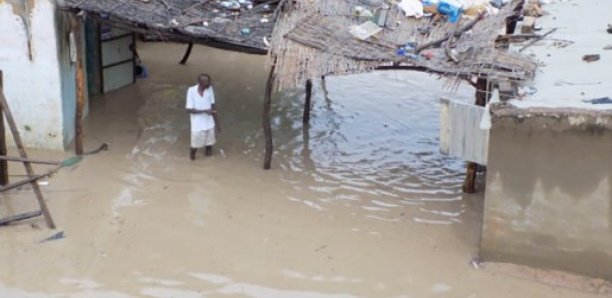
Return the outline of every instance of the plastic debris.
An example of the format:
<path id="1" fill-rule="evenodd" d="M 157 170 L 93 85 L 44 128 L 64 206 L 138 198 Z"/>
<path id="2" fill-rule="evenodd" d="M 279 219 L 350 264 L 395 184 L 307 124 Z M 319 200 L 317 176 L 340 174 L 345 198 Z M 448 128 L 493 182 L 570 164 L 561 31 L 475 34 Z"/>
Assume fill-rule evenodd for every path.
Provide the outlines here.
<path id="1" fill-rule="evenodd" d="M 504 1 L 500 0 L 492 0 L 488 2 L 494 7 L 498 9 L 500 9 L 505 4 Z"/>
<path id="2" fill-rule="evenodd" d="M 239 10 L 241 7 L 239 2 L 235 1 L 223 1 L 219 4 L 221 4 L 221 6 L 227 9 L 234 10 Z"/>
<path id="3" fill-rule="evenodd" d="M 586 62 L 592 62 L 600 60 L 600 55 L 598 54 L 587 54 L 589 55 L 584 55 L 582 59 Z"/>
<path id="4" fill-rule="evenodd" d="M 229 19 L 221 17 L 216 17 L 212 19 L 212 22 L 215 23 L 224 23 L 229 22 Z"/>
<path id="5" fill-rule="evenodd" d="M 412 53 L 416 50 L 416 46 L 417 46 L 416 42 L 408 42 L 402 46 L 401 49 L 402 49 L 408 53 Z"/>
<path id="6" fill-rule="evenodd" d="M 363 22 L 371 20 L 374 16 L 372 12 L 366 8 L 362 6 L 355 6 L 353 9 L 353 15 L 357 20 L 358 21 Z"/>
<path id="7" fill-rule="evenodd" d="M 361 40 L 365 40 L 372 36 L 377 34 L 382 31 L 382 28 L 370 21 L 365 22 L 360 25 L 354 26 L 353 26 L 349 29 L 349 33 L 355 37 Z"/>
<path id="8" fill-rule="evenodd" d="M 244 35 L 249 35 L 251 32 L 250 28 L 242 28 L 240 31 L 241 34 Z"/>
<path id="9" fill-rule="evenodd" d="M 383 4 L 384 4 L 384 0 L 358 0 L 362 3 L 369 6 L 379 6 Z"/>
<path id="10" fill-rule="evenodd" d="M 378 26 L 382 27 L 386 27 L 387 25 L 388 17 L 390 9 L 390 7 L 386 4 L 382 4 L 380 8 L 376 11 L 374 17 L 374 21 Z"/>
<path id="11" fill-rule="evenodd" d="M 602 97 L 604 98 L 599 98 L 588 100 L 587 100 L 582 101 L 586 103 L 597 104 L 612 104 L 612 99 L 609 97 Z"/>
<path id="12" fill-rule="evenodd" d="M 441 0 L 438 6 L 438 12 L 445 15 L 449 16 L 449 22 L 456 23 L 460 18 L 462 14 L 463 10 L 464 2 L 461 0 Z"/>
<path id="13" fill-rule="evenodd" d="M 495 15 L 499 13 L 499 8 L 488 0 L 465 0 L 463 7 L 463 14 L 469 16 L 475 17 L 483 13 L 487 15 Z"/>
<path id="14" fill-rule="evenodd" d="M 424 16 L 424 7 L 422 2 L 418 0 L 402 0 L 401 2 L 397 4 L 398 6 L 404 13 L 407 17 L 411 17 L 420 18 Z"/>
<path id="15" fill-rule="evenodd" d="M 40 241 L 40 243 L 42 243 L 57 240 L 65 238 L 64 231 L 60 231 L 49 237 Z"/>
<path id="16" fill-rule="evenodd" d="M 493 93 L 489 102 L 485 105 L 485 109 L 482 118 L 481 117 L 480 128 L 483 130 L 490 130 L 492 127 L 492 120 L 490 111 L 490 107 L 492 104 L 496 104 L 500 102 L 500 94 L 499 89 L 494 89 Z"/>
<path id="17" fill-rule="evenodd" d="M 470 265 L 475 269 L 480 269 L 482 266 L 482 261 L 479 257 L 475 257 L 470 261 Z"/>

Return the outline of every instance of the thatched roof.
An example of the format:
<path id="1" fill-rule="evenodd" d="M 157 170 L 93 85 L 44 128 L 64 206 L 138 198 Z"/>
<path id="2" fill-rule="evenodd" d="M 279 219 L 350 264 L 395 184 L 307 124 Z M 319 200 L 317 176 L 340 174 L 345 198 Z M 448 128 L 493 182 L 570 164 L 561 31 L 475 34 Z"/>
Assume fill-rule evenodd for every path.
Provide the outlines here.
<path id="1" fill-rule="evenodd" d="M 535 74 L 536 65 L 525 56 L 496 48 L 496 40 L 505 26 L 506 20 L 524 0 L 513 0 L 497 13 L 473 20 L 466 16 L 454 25 L 443 18 L 429 17 L 418 19 L 405 17 L 396 5 L 391 5 L 387 25 L 380 33 L 366 40 L 360 40 L 349 34 L 349 27 L 361 23 L 352 16 L 355 6 L 363 6 L 375 12 L 376 7 L 364 5 L 365 0 L 251 0 L 254 8 L 235 11 L 224 8 L 218 0 L 61 0 L 60 8 L 76 11 L 82 11 L 103 21 L 165 40 L 194 42 L 236 51 L 270 55 L 276 62 L 276 85 L 278 89 L 292 88 L 303 84 L 306 80 L 332 74 L 344 74 L 364 72 L 385 67 L 408 67 L 440 74 L 457 81 L 476 77 L 523 82 L 532 80 Z M 402 56 L 396 54 L 397 47 L 411 41 L 421 47 L 452 35 L 451 42 L 444 41 L 424 49 L 416 55 Z M 469 30 L 459 35 L 460 30 L 469 26 Z M 269 43 L 264 38 L 270 38 Z"/>
<path id="2" fill-rule="evenodd" d="M 536 65 L 527 57 L 496 48 L 495 41 L 505 27 L 506 20 L 523 0 L 515 0 L 503 7 L 497 14 L 476 19 L 462 18 L 460 22 L 453 24 L 444 19 L 425 17 L 420 19 L 408 18 L 393 4 L 389 13 L 388 26 L 382 32 L 366 40 L 360 40 L 349 34 L 349 27 L 361 23 L 353 17 L 354 6 L 365 6 L 373 11 L 375 7 L 368 7 L 359 0 L 311 0 L 294 2 L 279 18 L 273 36 L 271 56 L 276 62 L 276 84 L 279 89 L 290 88 L 303 84 L 305 80 L 319 77 L 323 75 L 356 73 L 374 70 L 384 66 L 408 66 L 461 80 L 477 77 L 521 82 L 532 80 L 535 74 Z M 427 53 L 428 58 L 418 55 L 409 57 L 396 54 L 398 46 L 412 41 L 419 47 L 451 35 L 456 36 L 452 39 L 454 59 L 449 59 L 449 43 L 445 42 L 422 50 L 420 54 Z M 470 24 L 474 26 L 463 34 L 456 34 Z"/>
<path id="3" fill-rule="evenodd" d="M 279 0 L 254 0 L 252 9 L 243 8 L 239 11 L 229 9 L 222 6 L 218 1 L 210 0 L 151 0 L 147 1 L 133 0 L 64 0 L 59 2 L 59 8 L 76 11 L 85 11 L 88 15 L 130 30 L 156 36 L 163 40 L 193 42 L 238 51 L 251 53 L 264 54 L 268 53 L 268 47 L 263 40 L 271 35 L 278 13 L 277 9 Z"/>

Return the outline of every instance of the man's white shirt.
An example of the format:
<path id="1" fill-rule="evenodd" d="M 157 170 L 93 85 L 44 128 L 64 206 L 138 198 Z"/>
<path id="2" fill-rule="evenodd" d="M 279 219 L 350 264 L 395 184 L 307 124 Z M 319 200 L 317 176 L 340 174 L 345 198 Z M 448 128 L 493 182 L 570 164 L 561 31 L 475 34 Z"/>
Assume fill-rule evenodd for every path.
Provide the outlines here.
<path id="1" fill-rule="evenodd" d="M 215 100 L 214 93 L 212 86 L 204 90 L 203 94 L 201 97 L 198 91 L 198 84 L 189 88 L 187 92 L 186 105 L 186 109 L 206 110 L 211 109 L 213 104 L 215 104 Z M 190 116 L 191 124 L 191 130 L 192 132 L 208 130 L 214 128 L 215 124 L 213 116 L 205 113 L 201 113 L 195 114 L 193 112 Z"/>

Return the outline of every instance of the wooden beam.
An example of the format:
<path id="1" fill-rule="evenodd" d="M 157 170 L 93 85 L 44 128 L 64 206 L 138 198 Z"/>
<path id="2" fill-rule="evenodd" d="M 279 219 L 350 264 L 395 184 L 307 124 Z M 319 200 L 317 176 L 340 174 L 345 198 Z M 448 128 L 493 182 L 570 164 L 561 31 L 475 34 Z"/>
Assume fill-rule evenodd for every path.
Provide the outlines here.
<path id="1" fill-rule="evenodd" d="M 326 76 L 321 76 L 321 85 L 324 95 L 327 107 L 329 110 L 331 107 L 331 100 L 329 97 L 329 93 L 327 87 Z"/>
<path id="2" fill-rule="evenodd" d="M 82 29 L 81 22 L 75 14 L 70 14 L 72 32 L 75 38 L 76 56 L 76 102 L 75 125 L 75 152 L 78 156 L 83 154 L 83 141 L 84 137 L 83 132 L 83 124 L 84 102 L 85 93 L 84 88 L 84 74 L 82 58 L 82 41 L 81 37 Z"/>
<path id="3" fill-rule="evenodd" d="M 7 156 L 3 155 L 0 155 L 0 161 L 4 161 L 21 162 L 27 162 L 40 164 L 51 165 L 57 165 L 61 164 L 61 161 L 44 160 L 36 159 L 31 159 L 16 157 Z"/>
<path id="4" fill-rule="evenodd" d="M 5 156 L 7 155 L 6 135 L 4 123 L 3 110 L 0 105 L 0 155 Z M 8 167 L 8 162 L 5 160 L 0 160 L 0 185 L 4 186 L 9 183 Z M 0 93 L 3 93 L 3 74 L 0 69 Z"/>
<path id="5" fill-rule="evenodd" d="M 193 43 L 191 42 L 189 42 L 188 46 L 184 55 L 182 59 L 178 64 L 185 65 L 189 58 L 191 54 L 193 46 Z"/>
<path id="6" fill-rule="evenodd" d="M 313 85 L 312 84 L 312 80 L 308 79 L 306 82 L 306 88 L 305 86 L 306 92 L 304 105 L 303 118 L 303 124 L 305 125 L 309 125 L 310 117 L 311 105 L 312 89 Z"/>
<path id="7" fill-rule="evenodd" d="M 0 186 L 0 192 L 11 190 L 24 185 L 33 183 L 38 183 L 37 181 L 44 178 L 48 177 L 54 174 L 58 171 L 60 167 L 57 167 L 57 168 L 47 172 L 48 173 L 28 177 L 23 180 L 15 182 L 12 183 L 5 186 Z"/>
<path id="8" fill-rule="evenodd" d="M 463 191 L 466 193 L 475 193 L 476 189 L 475 190 L 476 180 L 477 174 L 478 164 L 473 162 L 468 162 L 467 169 L 466 178 L 463 185 Z M 488 87 L 488 80 L 484 78 L 478 78 L 476 84 L 475 105 L 480 106 L 485 106 L 489 98 Z"/>
<path id="9" fill-rule="evenodd" d="M 7 101 L 2 92 L 0 92 L 0 105 L 4 112 L 5 117 L 12 133 L 13 137 L 21 158 L 27 159 L 28 157 L 22 142 L 18 129 Z M 43 197 L 38 184 L 36 181 L 31 181 L 31 185 L 48 227 L 54 230 L 55 225 L 45 201 Z M 30 178 L 36 176 L 32 167 L 31 163 L 27 162 L 23 162 L 27 174 Z"/>
<path id="10" fill-rule="evenodd" d="M 452 37 L 460 37 L 463 33 L 472 29 L 478 22 L 484 18 L 484 13 L 480 13 L 477 17 L 463 25 L 462 27 L 458 28 L 453 32 L 449 34 L 438 39 L 433 40 L 422 44 L 416 47 L 415 52 L 417 54 L 426 49 L 433 47 L 437 47 Z"/>
<path id="11" fill-rule="evenodd" d="M 524 0 L 516 4 L 512 14 L 506 19 L 506 34 L 513 34 L 515 31 L 517 24 L 517 23 L 520 18 L 525 2 Z"/>
<path id="12" fill-rule="evenodd" d="M 30 212 L 16 215 L 0 219 L 0 226 L 9 224 L 16 221 L 19 221 L 36 217 L 40 216 L 43 213 L 40 211 L 36 211 L 34 212 Z"/>
<path id="13" fill-rule="evenodd" d="M 266 84 L 264 99 L 264 104 L 262 121 L 264 133 L 265 143 L 265 148 L 263 168 L 265 170 L 271 169 L 271 165 L 273 150 L 273 142 L 271 122 L 270 114 L 273 89 L 275 78 L 276 58 L 275 58 L 268 77 Z"/>

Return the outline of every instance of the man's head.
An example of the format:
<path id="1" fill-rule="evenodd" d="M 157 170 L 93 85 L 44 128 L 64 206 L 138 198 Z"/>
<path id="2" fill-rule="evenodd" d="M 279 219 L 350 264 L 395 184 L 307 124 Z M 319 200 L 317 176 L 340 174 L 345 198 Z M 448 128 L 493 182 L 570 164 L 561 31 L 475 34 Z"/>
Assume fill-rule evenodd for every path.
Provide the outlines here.
<path id="1" fill-rule="evenodd" d="M 210 87 L 211 82 L 211 78 L 210 75 L 206 74 L 203 73 L 198 76 L 198 83 L 201 89 L 208 89 L 206 88 Z"/>

